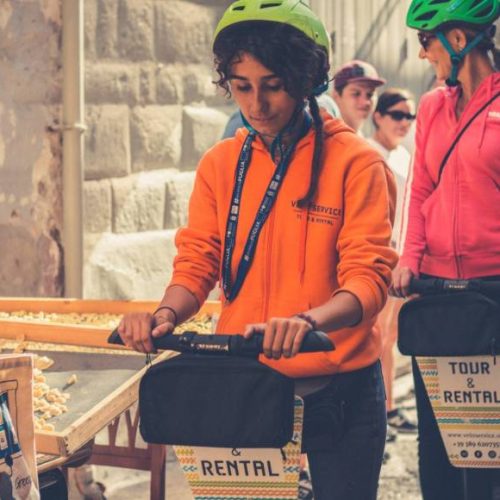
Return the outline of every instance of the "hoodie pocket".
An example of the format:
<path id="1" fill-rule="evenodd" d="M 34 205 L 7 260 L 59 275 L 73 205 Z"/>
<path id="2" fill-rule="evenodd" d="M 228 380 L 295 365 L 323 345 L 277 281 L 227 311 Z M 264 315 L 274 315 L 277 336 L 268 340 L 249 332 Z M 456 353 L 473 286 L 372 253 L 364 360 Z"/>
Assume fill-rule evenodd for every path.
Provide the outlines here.
<path id="1" fill-rule="evenodd" d="M 447 256 L 453 254 L 453 209 L 448 197 L 441 196 L 441 189 L 438 187 L 425 201 L 422 205 L 421 209 L 421 213 L 424 219 L 426 251 L 429 255 L 440 256 Z"/>

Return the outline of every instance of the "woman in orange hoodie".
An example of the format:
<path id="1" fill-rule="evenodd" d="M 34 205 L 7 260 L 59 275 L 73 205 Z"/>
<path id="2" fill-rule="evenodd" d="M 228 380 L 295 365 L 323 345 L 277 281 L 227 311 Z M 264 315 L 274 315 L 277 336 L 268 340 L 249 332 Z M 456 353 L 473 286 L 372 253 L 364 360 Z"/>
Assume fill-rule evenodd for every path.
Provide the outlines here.
<path id="1" fill-rule="evenodd" d="M 340 120 L 320 114 L 315 96 L 327 89 L 329 40 L 324 27 L 304 2 L 295 0 L 270 3 L 259 0 L 238 0 L 227 9 L 215 33 L 214 51 L 220 86 L 233 96 L 241 111 L 246 127 L 209 150 L 200 162 L 190 203 L 187 227 L 180 229 L 175 240 L 178 248 L 172 279 L 156 312 L 127 315 L 118 327 L 125 344 L 145 353 L 153 350 L 151 337 L 164 335 L 197 312 L 218 280 L 221 284 L 222 309 L 217 332 L 252 334 L 257 331 L 264 332 L 264 354 L 260 361 L 293 378 L 314 377 L 324 388 L 305 399 L 305 435 L 315 499 L 375 499 L 383 452 L 386 427 L 384 393 L 380 366 L 381 340 L 373 327 L 377 314 L 384 305 L 391 274 L 397 258 L 390 245 L 395 196 L 394 179 L 379 155 Z M 337 345 L 334 352 L 297 354 L 305 334 L 312 329 L 326 330 Z"/>

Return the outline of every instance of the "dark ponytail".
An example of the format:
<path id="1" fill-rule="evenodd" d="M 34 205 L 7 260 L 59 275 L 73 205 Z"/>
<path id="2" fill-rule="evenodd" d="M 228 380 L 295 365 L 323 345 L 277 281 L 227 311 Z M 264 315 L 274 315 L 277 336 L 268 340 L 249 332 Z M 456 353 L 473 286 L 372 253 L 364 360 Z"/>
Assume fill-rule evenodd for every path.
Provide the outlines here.
<path id="1" fill-rule="evenodd" d="M 323 121 L 321 117 L 319 107 L 316 98 L 313 96 L 309 96 L 308 99 L 309 103 L 309 107 L 313 121 L 315 130 L 314 150 L 313 153 L 311 173 L 309 187 L 306 195 L 297 202 L 298 208 L 303 208 L 313 201 L 316 194 L 321 168 L 321 164 L 323 148 Z"/>
<path id="2" fill-rule="evenodd" d="M 495 31 L 494 29 L 486 30 L 488 29 L 484 30 L 492 36 L 487 36 L 477 47 L 480 51 L 484 53 L 491 52 L 492 56 L 492 60 L 495 70 L 498 70 L 500 66 L 500 50 L 496 47 L 495 42 L 494 35 Z"/>
<path id="3" fill-rule="evenodd" d="M 470 24 L 461 22 L 452 22 L 440 26 L 441 31 L 446 28 L 446 31 L 456 28 L 460 29 L 465 32 L 468 44 L 481 32 L 485 35 L 475 48 L 475 50 L 484 55 L 488 56 L 488 52 L 491 52 L 495 70 L 498 70 L 500 66 L 500 51 L 496 46 L 495 42 L 496 26 L 495 24 L 476 26 L 471 26 Z"/>

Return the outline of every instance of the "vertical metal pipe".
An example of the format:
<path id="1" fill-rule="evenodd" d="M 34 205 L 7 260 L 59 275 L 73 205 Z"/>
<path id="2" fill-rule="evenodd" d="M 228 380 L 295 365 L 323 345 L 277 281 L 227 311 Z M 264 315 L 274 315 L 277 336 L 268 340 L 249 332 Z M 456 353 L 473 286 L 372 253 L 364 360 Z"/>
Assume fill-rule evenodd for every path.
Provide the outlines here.
<path id="1" fill-rule="evenodd" d="M 84 47 L 83 24 L 83 0 L 62 0 L 62 12 L 63 28 L 62 32 L 63 82 L 63 233 L 65 284 L 65 296 L 81 298 L 83 291 L 83 224 L 82 217 L 83 207 L 82 196 L 83 186 L 84 116 Z"/>

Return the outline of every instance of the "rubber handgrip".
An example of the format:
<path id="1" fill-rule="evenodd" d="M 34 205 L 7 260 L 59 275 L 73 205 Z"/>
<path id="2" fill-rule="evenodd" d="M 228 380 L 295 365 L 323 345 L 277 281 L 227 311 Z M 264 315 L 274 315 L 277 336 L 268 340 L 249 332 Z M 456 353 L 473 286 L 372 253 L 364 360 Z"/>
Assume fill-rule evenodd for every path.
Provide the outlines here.
<path id="1" fill-rule="evenodd" d="M 410 292 L 424 294 L 428 293 L 447 292 L 451 292 L 474 291 L 486 293 L 496 293 L 500 292 L 500 281 L 489 281 L 480 279 L 462 280 L 452 280 L 436 278 L 422 279 L 413 278 L 410 284 Z"/>
<path id="2" fill-rule="evenodd" d="M 418 293 L 423 294 L 428 293 L 437 292 L 442 290 L 443 283 L 443 279 L 421 279 L 413 278 L 410 284 L 409 288 L 411 293 Z"/>
<path id="3" fill-rule="evenodd" d="M 236 335 L 230 336 L 230 353 L 239 356 L 249 356 L 259 354 L 263 352 L 263 343 L 264 335 L 261 333 L 255 333 L 250 339 L 246 339 L 240 335 Z M 310 352 L 318 352 L 333 351 L 335 348 L 333 343 L 325 333 L 320 331 L 311 331 L 306 334 L 302 343 L 300 351 L 301 353 Z"/>
<path id="4" fill-rule="evenodd" d="M 165 350 L 171 350 L 183 352 L 223 353 L 238 356 L 254 356 L 263 352 L 263 333 L 255 333 L 250 339 L 246 339 L 241 335 L 216 335 L 198 334 L 194 332 L 186 332 L 180 335 L 168 334 L 159 338 L 153 339 L 153 344 L 156 349 Z M 335 348 L 333 343 L 327 335 L 320 331 L 310 331 L 305 335 L 300 352 L 318 352 L 333 351 Z M 109 343 L 114 344 L 123 345 L 123 341 L 115 328 L 108 339 Z"/>

